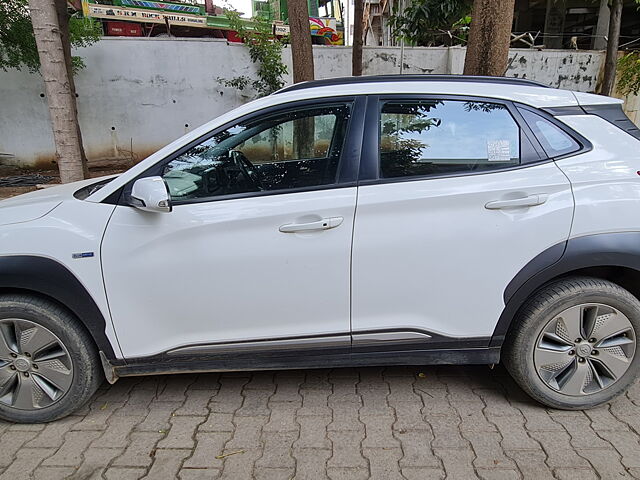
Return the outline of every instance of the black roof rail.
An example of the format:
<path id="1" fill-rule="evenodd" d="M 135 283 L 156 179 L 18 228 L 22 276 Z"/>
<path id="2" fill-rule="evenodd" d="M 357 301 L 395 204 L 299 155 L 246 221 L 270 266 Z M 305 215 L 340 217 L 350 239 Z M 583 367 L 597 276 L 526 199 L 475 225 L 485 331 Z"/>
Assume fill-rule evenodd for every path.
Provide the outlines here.
<path id="1" fill-rule="evenodd" d="M 538 87 L 551 88 L 550 86 L 536 81 L 521 78 L 509 77 L 476 76 L 460 75 L 422 74 L 407 74 L 405 75 L 385 75 L 346 77 L 341 77 L 309 81 L 299 83 L 287 86 L 273 93 L 276 94 L 300 90 L 309 88 L 364 83 L 399 82 L 405 81 L 420 82 L 420 81 L 457 82 L 487 83 L 500 84 L 534 86 Z"/>

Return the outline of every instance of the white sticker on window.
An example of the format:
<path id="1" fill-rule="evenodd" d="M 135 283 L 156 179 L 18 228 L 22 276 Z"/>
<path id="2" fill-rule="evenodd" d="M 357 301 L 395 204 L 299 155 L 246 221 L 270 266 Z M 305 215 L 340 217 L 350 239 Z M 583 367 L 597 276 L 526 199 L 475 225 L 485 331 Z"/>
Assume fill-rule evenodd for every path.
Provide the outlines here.
<path id="1" fill-rule="evenodd" d="M 488 161 L 493 162 L 508 162 L 511 160 L 510 149 L 510 142 L 507 140 L 487 140 L 487 147 Z"/>

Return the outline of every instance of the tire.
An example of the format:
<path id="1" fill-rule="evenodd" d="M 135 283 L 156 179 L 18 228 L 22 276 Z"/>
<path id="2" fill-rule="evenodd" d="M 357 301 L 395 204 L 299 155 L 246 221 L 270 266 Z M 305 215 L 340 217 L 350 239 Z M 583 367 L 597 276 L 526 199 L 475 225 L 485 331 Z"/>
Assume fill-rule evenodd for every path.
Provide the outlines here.
<path id="1" fill-rule="evenodd" d="M 502 359 L 508 371 L 521 388 L 534 399 L 548 407 L 570 410 L 590 408 L 609 401 L 623 392 L 635 379 L 639 370 L 640 354 L 637 350 L 636 340 L 640 335 L 640 301 L 625 289 L 609 281 L 587 277 L 570 277 L 552 283 L 538 291 L 526 301 L 516 318 L 503 349 Z"/>
<path id="2" fill-rule="evenodd" d="M 70 414 L 88 401 L 104 378 L 95 345 L 92 339 L 76 318 L 60 305 L 35 296 L 14 294 L 0 296 L 0 418 L 17 423 L 33 423 L 50 422 Z"/>

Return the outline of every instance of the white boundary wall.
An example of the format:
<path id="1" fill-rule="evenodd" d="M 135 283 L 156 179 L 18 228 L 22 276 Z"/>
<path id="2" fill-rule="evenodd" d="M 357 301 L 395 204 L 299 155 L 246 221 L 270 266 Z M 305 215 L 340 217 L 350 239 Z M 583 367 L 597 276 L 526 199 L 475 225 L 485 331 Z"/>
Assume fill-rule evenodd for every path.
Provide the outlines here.
<path id="1" fill-rule="evenodd" d="M 107 37 L 95 44 L 75 52 L 84 59 L 86 67 L 76 78 L 79 115 L 86 151 L 90 160 L 133 158 L 138 160 L 197 126 L 249 100 L 247 95 L 221 85 L 217 78 L 231 78 L 241 75 L 255 76 L 255 69 L 244 46 L 214 39 L 138 39 Z M 47 166 L 56 157 L 41 76 L 23 71 L 11 70 L 7 72 L 0 71 L 0 163 Z M 551 85 L 583 91 L 594 91 L 605 53 L 598 51 L 534 50 L 516 49 L 511 51 L 512 62 L 506 75 L 530 78 Z M 465 49 L 460 47 L 443 48 L 405 48 L 404 73 L 462 74 Z M 316 79 L 351 75 L 351 48 L 316 46 L 314 50 Z M 400 73 L 400 47 L 364 47 L 364 75 Z M 282 54 L 291 72 L 291 56 L 288 47 Z"/>

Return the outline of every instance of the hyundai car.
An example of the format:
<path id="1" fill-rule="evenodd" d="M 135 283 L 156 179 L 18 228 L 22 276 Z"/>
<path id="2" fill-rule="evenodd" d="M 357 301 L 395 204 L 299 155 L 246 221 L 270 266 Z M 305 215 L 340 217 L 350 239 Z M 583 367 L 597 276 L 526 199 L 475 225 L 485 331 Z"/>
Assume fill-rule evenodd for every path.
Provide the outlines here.
<path id="1" fill-rule="evenodd" d="M 17 422 L 46 422 L 63 417 L 83 405 L 105 379 L 113 384 L 119 377 L 166 373 L 384 365 L 503 364 L 523 390 L 543 405 L 563 409 L 583 409 L 609 401 L 633 383 L 638 371 L 637 339 L 640 322 L 640 131 L 624 114 L 620 99 L 552 88 L 525 79 L 431 75 L 404 75 L 329 79 L 296 84 L 232 110 L 176 140 L 120 175 L 46 188 L 0 202 L 0 418 Z"/>

